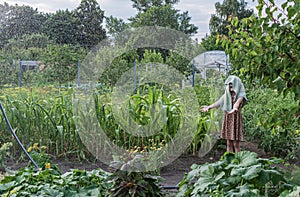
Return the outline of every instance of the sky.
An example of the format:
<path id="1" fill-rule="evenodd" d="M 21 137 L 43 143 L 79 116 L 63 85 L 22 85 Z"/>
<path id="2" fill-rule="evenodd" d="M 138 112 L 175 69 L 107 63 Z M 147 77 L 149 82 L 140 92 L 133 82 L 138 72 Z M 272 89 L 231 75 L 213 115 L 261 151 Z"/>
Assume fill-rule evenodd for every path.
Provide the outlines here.
<path id="1" fill-rule="evenodd" d="M 209 22 L 211 15 L 215 13 L 215 2 L 223 2 L 223 0 L 182 0 L 174 7 L 182 12 L 188 11 L 189 15 L 192 19 L 191 18 L 191 23 L 198 27 L 198 33 L 194 37 L 199 39 L 203 38 L 207 34 L 209 34 Z M 79 6 L 81 0 L 0 0 L 0 4 L 6 2 L 10 5 L 16 5 L 14 4 L 23 5 L 28 5 L 34 8 L 38 8 L 38 11 L 50 13 L 59 10 L 63 10 L 67 9 L 72 10 Z M 105 16 L 109 16 L 113 15 L 114 17 L 121 18 L 125 21 L 130 17 L 136 15 L 136 9 L 132 8 L 132 0 L 96 0 L 99 4 L 101 9 L 105 12 Z M 254 8 L 255 4 L 250 0 L 248 2 L 249 8 Z"/>

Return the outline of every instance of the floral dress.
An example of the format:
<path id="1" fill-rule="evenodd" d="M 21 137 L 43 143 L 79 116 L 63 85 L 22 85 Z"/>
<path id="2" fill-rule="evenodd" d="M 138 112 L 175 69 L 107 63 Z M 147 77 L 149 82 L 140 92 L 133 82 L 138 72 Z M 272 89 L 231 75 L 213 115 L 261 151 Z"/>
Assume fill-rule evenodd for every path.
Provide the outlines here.
<path id="1" fill-rule="evenodd" d="M 239 104 L 238 111 L 237 111 L 231 114 L 229 114 L 226 112 L 225 112 L 224 117 L 223 124 L 222 122 L 221 138 L 228 140 L 242 141 L 244 140 L 243 133 L 243 126 L 242 111 L 243 101 Z M 235 99 L 234 101 L 234 95 L 232 95 L 232 107 L 236 101 Z"/>

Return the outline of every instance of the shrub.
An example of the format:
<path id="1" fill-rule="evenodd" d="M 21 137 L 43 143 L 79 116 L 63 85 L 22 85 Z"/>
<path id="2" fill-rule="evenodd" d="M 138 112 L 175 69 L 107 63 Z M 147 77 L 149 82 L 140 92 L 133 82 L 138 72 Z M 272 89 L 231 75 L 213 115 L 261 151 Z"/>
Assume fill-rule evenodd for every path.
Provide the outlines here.
<path id="1" fill-rule="evenodd" d="M 266 89 L 256 89 L 248 93 L 249 103 L 244 108 L 245 136 L 251 141 L 258 141 L 260 147 L 261 147 L 267 152 L 272 152 L 276 156 L 287 157 L 287 159 L 296 157 L 297 152 L 300 152 L 299 142 L 300 136 L 300 119 L 298 114 L 299 112 L 299 100 L 295 100 L 294 94 L 290 93 L 286 95 L 280 94 L 277 91 L 265 88 Z"/>

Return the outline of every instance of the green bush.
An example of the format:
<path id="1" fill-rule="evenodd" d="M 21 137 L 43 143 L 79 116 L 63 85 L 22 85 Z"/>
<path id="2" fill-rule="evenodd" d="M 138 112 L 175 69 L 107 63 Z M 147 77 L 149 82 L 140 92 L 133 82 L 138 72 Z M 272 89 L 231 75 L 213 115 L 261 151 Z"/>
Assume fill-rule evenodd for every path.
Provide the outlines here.
<path id="1" fill-rule="evenodd" d="M 298 114 L 299 112 L 299 100 L 295 100 L 294 94 L 290 93 L 286 95 L 280 94 L 277 91 L 266 88 L 262 89 L 255 89 L 248 92 L 249 103 L 243 108 L 245 128 L 245 134 L 248 140 L 253 141 L 258 141 L 260 147 L 261 147 L 267 152 L 272 152 L 275 156 L 279 156 L 289 158 L 295 158 L 300 151 L 299 141 L 300 143 L 300 119 Z"/>

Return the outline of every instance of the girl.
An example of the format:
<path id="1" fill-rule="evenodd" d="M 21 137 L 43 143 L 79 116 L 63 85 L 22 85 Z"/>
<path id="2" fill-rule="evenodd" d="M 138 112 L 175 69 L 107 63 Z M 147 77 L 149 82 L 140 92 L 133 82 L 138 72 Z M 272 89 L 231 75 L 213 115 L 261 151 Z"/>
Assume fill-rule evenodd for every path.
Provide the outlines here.
<path id="1" fill-rule="evenodd" d="M 227 143 L 227 151 L 231 152 L 236 153 L 240 151 L 240 141 L 243 141 L 243 122 L 241 108 L 242 110 L 243 105 L 247 100 L 245 91 L 244 86 L 240 78 L 232 75 L 227 78 L 225 82 L 225 92 L 218 101 L 208 106 L 202 106 L 201 109 L 202 112 L 206 112 L 211 109 L 220 107 L 224 112 L 224 116 L 221 133 L 221 138 L 226 139 Z"/>

